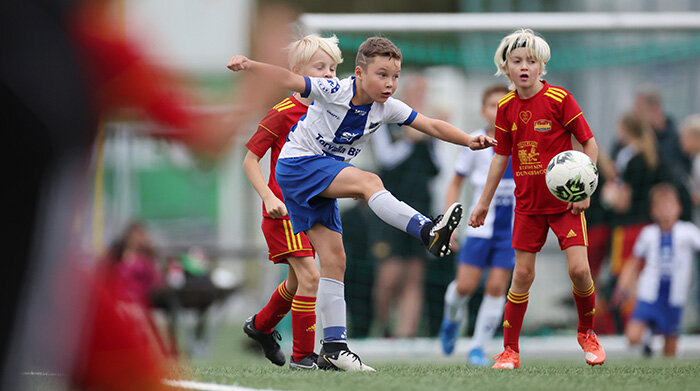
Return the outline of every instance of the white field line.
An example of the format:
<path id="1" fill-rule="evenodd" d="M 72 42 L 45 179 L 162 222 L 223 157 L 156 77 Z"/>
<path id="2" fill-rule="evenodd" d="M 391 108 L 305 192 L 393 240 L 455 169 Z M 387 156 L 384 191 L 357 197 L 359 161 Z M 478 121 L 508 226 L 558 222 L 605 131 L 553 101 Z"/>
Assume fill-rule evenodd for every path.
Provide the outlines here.
<path id="1" fill-rule="evenodd" d="M 276 391 L 278 390 L 264 389 L 260 389 L 243 387 L 232 385 L 222 385 L 214 383 L 204 383 L 195 381 L 185 380 L 163 380 L 163 383 L 170 386 L 185 389 L 207 391 Z"/>

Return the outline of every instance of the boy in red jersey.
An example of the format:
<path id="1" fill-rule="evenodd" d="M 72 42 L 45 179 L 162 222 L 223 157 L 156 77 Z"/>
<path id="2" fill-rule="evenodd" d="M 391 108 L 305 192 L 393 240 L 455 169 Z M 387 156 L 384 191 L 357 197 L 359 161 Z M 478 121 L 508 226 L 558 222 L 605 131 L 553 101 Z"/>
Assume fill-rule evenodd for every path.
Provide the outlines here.
<path id="1" fill-rule="evenodd" d="M 288 312 L 292 310 L 293 352 L 290 362 L 291 369 L 319 369 L 316 363 L 317 355 L 313 352 L 316 316 L 315 311 L 316 297 L 320 275 L 314 260 L 314 250 L 304 232 L 294 234 L 280 188 L 275 179 L 275 167 L 281 150 L 290 130 L 307 111 L 313 99 L 303 98 L 297 92 L 275 105 L 260 122 L 257 130 L 246 145 L 249 150 L 245 157 L 243 167 L 250 182 L 263 201 L 263 216 L 262 229 L 269 248 L 269 258 L 273 263 L 289 263 L 288 278 L 278 286 L 266 306 L 244 323 L 244 332 L 261 345 L 267 358 L 277 365 L 284 365 L 285 359 L 275 338 L 280 336 L 272 330 Z M 291 70 L 300 75 L 331 78 L 336 76 L 336 67 L 342 60 L 337 37 L 322 38 L 315 35 L 309 35 L 291 44 L 289 48 L 289 61 Z M 269 149 L 271 153 L 269 182 L 265 183 L 259 162 Z"/>
<path id="2" fill-rule="evenodd" d="M 545 40 L 529 29 L 521 29 L 503 38 L 495 54 L 494 61 L 498 69 L 496 75 L 505 74 L 515 89 L 500 99 L 496 121 L 496 144 L 486 184 L 480 199 L 469 218 L 469 226 L 476 227 L 483 225 L 492 197 L 512 155 L 512 167 L 514 175 L 516 200 L 512 245 L 515 251 L 516 262 L 504 312 L 504 352 L 497 356 L 493 368 L 510 369 L 518 368 L 520 363 L 518 341 L 529 296 L 529 290 L 534 278 L 536 253 L 544 246 L 549 227 L 556 233 L 561 249 L 565 251 L 579 319 L 578 330 L 578 341 L 584 351 L 586 362 L 592 366 L 605 362 L 605 354 L 594 332 L 595 295 L 586 252 L 587 241 L 586 222 L 583 211 L 589 207 L 590 199 L 573 203 L 565 203 L 555 198 L 549 191 L 545 183 L 546 167 L 551 158 L 560 152 L 572 149 L 571 134 L 583 145 L 583 150 L 595 163 L 599 149 L 592 133 L 572 95 L 562 88 L 551 86 L 539 77 L 545 74 L 545 66 L 550 57 L 550 49 Z"/>

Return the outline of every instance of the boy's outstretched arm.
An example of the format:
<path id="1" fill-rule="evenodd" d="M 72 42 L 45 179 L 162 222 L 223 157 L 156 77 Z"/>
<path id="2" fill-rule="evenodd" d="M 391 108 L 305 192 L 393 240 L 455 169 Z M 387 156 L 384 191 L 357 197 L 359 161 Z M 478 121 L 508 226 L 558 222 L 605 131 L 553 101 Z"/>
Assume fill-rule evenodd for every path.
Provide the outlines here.
<path id="1" fill-rule="evenodd" d="M 284 68 L 278 66 L 251 60 L 242 55 L 235 55 L 228 61 L 227 68 L 235 72 L 242 71 L 247 71 L 262 77 L 265 81 L 286 89 L 302 93 L 305 91 L 306 85 L 304 77 L 294 73 Z"/>
<path id="2" fill-rule="evenodd" d="M 422 132 L 445 141 L 455 144 L 467 146 L 473 150 L 482 149 L 496 145 L 496 141 L 494 138 L 482 135 L 476 136 L 471 136 L 445 121 L 434 119 L 418 113 L 416 117 L 410 126 Z"/>
<path id="3" fill-rule="evenodd" d="M 470 216 L 468 222 L 469 225 L 475 228 L 483 225 L 492 199 L 495 193 L 497 187 L 507 167 L 509 158 L 511 156 L 494 154 L 489 170 L 485 186 L 481 196 Z"/>

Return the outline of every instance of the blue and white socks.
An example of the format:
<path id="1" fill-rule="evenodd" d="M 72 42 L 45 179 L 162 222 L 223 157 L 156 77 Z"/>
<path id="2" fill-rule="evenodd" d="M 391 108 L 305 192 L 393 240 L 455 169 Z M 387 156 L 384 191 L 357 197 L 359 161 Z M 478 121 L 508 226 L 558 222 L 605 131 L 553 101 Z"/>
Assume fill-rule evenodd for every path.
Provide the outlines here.
<path id="1" fill-rule="evenodd" d="M 407 204 L 397 199 L 388 190 L 382 190 L 372 195 L 368 201 L 368 205 L 376 215 L 386 223 L 407 233 L 423 241 L 424 240 L 421 234 L 421 230 L 427 222 L 431 222 L 431 220 L 417 211 Z"/>
<path id="2" fill-rule="evenodd" d="M 324 342 L 331 342 L 346 343 L 347 339 L 346 304 L 344 296 L 344 283 L 330 278 L 320 278 L 317 299 L 317 309 L 320 316 L 323 327 L 324 337 Z"/>

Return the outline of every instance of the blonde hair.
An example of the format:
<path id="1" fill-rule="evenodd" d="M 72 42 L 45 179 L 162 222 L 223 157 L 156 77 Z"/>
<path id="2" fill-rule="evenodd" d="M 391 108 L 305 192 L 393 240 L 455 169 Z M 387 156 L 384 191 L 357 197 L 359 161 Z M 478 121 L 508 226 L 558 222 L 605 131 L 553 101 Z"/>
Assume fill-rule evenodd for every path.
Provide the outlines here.
<path id="1" fill-rule="evenodd" d="M 331 57 L 331 58 L 337 65 L 343 62 L 341 51 L 338 45 L 339 40 L 335 35 L 325 38 L 319 36 L 314 34 L 311 34 L 291 43 L 287 48 L 289 52 L 288 59 L 290 69 L 306 66 L 319 48 Z"/>
<path id="2" fill-rule="evenodd" d="M 502 39 L 494 55 L 494 63 L 497 68 L 496 76 L 505 75 L 508 77 L 506 71 L 506 64 L 513 50 L 523 47 L 527 49 L 529 55 L 542 64 L 542 75 L 546 74 L 545 64 L 550 60 L 550 48 L 546 41 L 532 30 L 523 28 L 515 31 Z"/>
<path id="3" fill-rule="evenodd" d="M 700 114 L 692 114 L 685 118 L 681 125 L 680 130 L 682 132 L 686 132 L 690 134 L 695 137 L 700 137 Z"/>

